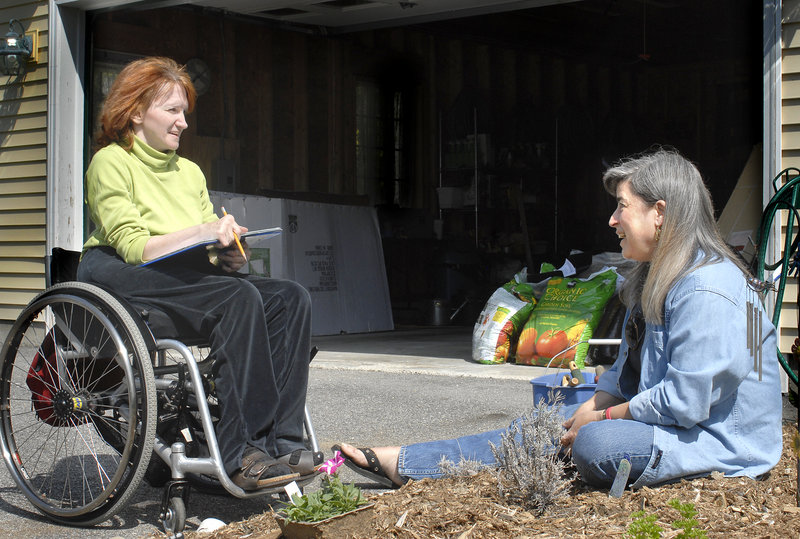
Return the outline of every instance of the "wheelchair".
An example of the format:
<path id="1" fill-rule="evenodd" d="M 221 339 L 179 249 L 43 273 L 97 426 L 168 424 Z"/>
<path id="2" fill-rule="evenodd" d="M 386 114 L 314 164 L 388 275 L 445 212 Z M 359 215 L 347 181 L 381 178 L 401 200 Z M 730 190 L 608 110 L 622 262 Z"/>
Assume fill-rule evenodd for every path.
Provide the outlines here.
<path id="1" fill-rule="evenodd" d="M 159 519 L 169 537 L 182 537 L 190 488 L 228 493 L 241 498 L 283 493 L 282 486 L 246 492 L 233 483 L 224 470 L 215 431 L 219 408 L 206 343 L 197 340 L 179 339 L 174 325 L 165 314 L 134 305 L 95 285 L 75 281 L 79 253 L 54 248 L 46 278 L 49 287 L 31 300 L 11 327 L 0 354 L 0 447 L 10 475 L 36 509 L 55 522 L 75 526 L 90 526 L 109 519 L 127 504 L 144 478 L 153 486 L 164 488 Z M 320 451 L 307 408 L 304 421 L 306 446 L 314 452 Z M 313 476 L 299 483 L 300 488 L 313 480 Z"/>

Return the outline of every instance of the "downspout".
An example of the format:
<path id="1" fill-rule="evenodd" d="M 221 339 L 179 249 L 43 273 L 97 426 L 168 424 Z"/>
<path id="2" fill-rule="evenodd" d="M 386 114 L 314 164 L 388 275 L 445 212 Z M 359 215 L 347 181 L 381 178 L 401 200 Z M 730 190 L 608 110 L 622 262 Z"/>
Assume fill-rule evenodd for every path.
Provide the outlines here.
<path id="1" fill-rule="evenodd" d="M 763 140 L 762 175 L 762 210 L 773 196 L 772 187 L 772 180 L 781 169 L 781 14 L 782 4 L 781 0 L 765 0 L 763 4 Z M 776 219 L 770 235 L 771 252 L 767 253 L 765 260 L 778 260 L 781 256 L 780 219 Z M 774 313 L 774 303 L 767 300 L 766 305 L 770 318 Z"/>

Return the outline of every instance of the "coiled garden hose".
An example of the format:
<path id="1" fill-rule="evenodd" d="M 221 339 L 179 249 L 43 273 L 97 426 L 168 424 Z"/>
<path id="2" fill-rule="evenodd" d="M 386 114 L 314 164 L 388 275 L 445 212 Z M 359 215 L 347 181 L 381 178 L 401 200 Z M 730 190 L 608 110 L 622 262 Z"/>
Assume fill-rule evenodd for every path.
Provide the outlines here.
<path id="1" fill-rule="evenodd" d="M 787 277 L 794 271 L 798 270 L 797 259 L 797 251 L 800 240 L 800 227 L 796 228 L 795 224 L 800 225 L 800 214 L 798 210 L 800 206 L 800 169 L 790 167 L 782 171 L 773 179 L 772 184 L 775 193 L 763 211 L 758 236 L 755 276 L 759 281 L 763 281 L 765 270 L 772 271 L 779 270 L 779 275 L 777 287 L 770 283 L 770 287 L 776 291 L 775 307 L 772 318 L 773 325 L 778 328 Z M 767 263 L 765 259 L 771 231 L 776 214 L 781 210 L 789 210 L 786 221 L 784 247 L 782 257 L 773 263 Z M 776 355 L 782 367 L 792 381 L 798 385 L 798 374 L 793 370 L 779 348 Z M 783 184 L 779 189 L 777 183 L 783 179 Z M 800 304 L 800 288 L 798 288 L 798 304 Z M 798 334 L 800 334 L 800 319 L 798 325 Z"/>

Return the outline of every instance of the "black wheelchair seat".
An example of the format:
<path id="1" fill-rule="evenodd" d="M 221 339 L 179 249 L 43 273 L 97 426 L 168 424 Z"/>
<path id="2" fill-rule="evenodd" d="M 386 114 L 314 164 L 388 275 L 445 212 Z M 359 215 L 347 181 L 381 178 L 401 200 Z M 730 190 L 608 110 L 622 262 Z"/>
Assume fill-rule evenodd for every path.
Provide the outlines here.
<path id="1" fill-rule="evenodd" d="M 194 336 L 188 335 L 187 331 L 180 331 L 173 320 L 168 314 L 154 306 L 128 300 L 112 290 L 102 286 L 96 285 L 114 295 L 131 313 L 136 321 L 141 320 L 145 325 L 140 325 L 146 338 L 148 348 L 152 350 L 156 339 L 178 339 L 188 346 L 204 346 L 207 340 L 200 336 Z M 81 255 L 80 251 L 74 251 L 61 248 L 54 248 L 49 261 L 46 265 L 48 272 L 46 276 L 48 287 L 54 284 L 73 281 L 77 281 L 77 273 Z"/>

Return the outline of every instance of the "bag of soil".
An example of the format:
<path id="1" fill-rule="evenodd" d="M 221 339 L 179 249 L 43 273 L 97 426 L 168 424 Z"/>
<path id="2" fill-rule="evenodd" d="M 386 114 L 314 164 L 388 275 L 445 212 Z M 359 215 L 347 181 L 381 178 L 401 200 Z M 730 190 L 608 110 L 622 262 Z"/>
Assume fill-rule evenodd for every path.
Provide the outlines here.
<path id="1" fill-rule="evenodd" d="M 579 369 L 583 368 L 588 346 L 587 340 L 591 338 L 608 301 L 616 289 L 617 274 L 614 268 L 607 268 L 585 279 L 552 277 L 548 282 L 547 290 L 533 310 L 520 335 L 516 351 L 516 362 L 522 364 L 558 367 L 567 367 L 570 361 L 575 361 Z"/>
<path id="2" fill-rule="evenodd" d="M 596 339 L 620 339 L 622 335 L 624 318 L 626 313 L 626 308 L 619 298 L 618 294 L 615 293 L 606 304 L 602 315 L 593 333 L 592 337 Z M 590 345 L 585 360 L 586 365 L 609 365 L 613 364 L 617 357 L 619 349 L 619 345 Z"/>
<path id="3" fill-rule="evenodd" d="M 476 362 L 488 364 L 499 364 L 507 362 L 513 355 L 517 339 L 535 304 L 533 284 L 525 282 L 527 273 L 525 268 L 510 281 L 495 291 L 485 305 L 474 327 L 473 336 L 472 357 Z"/>

